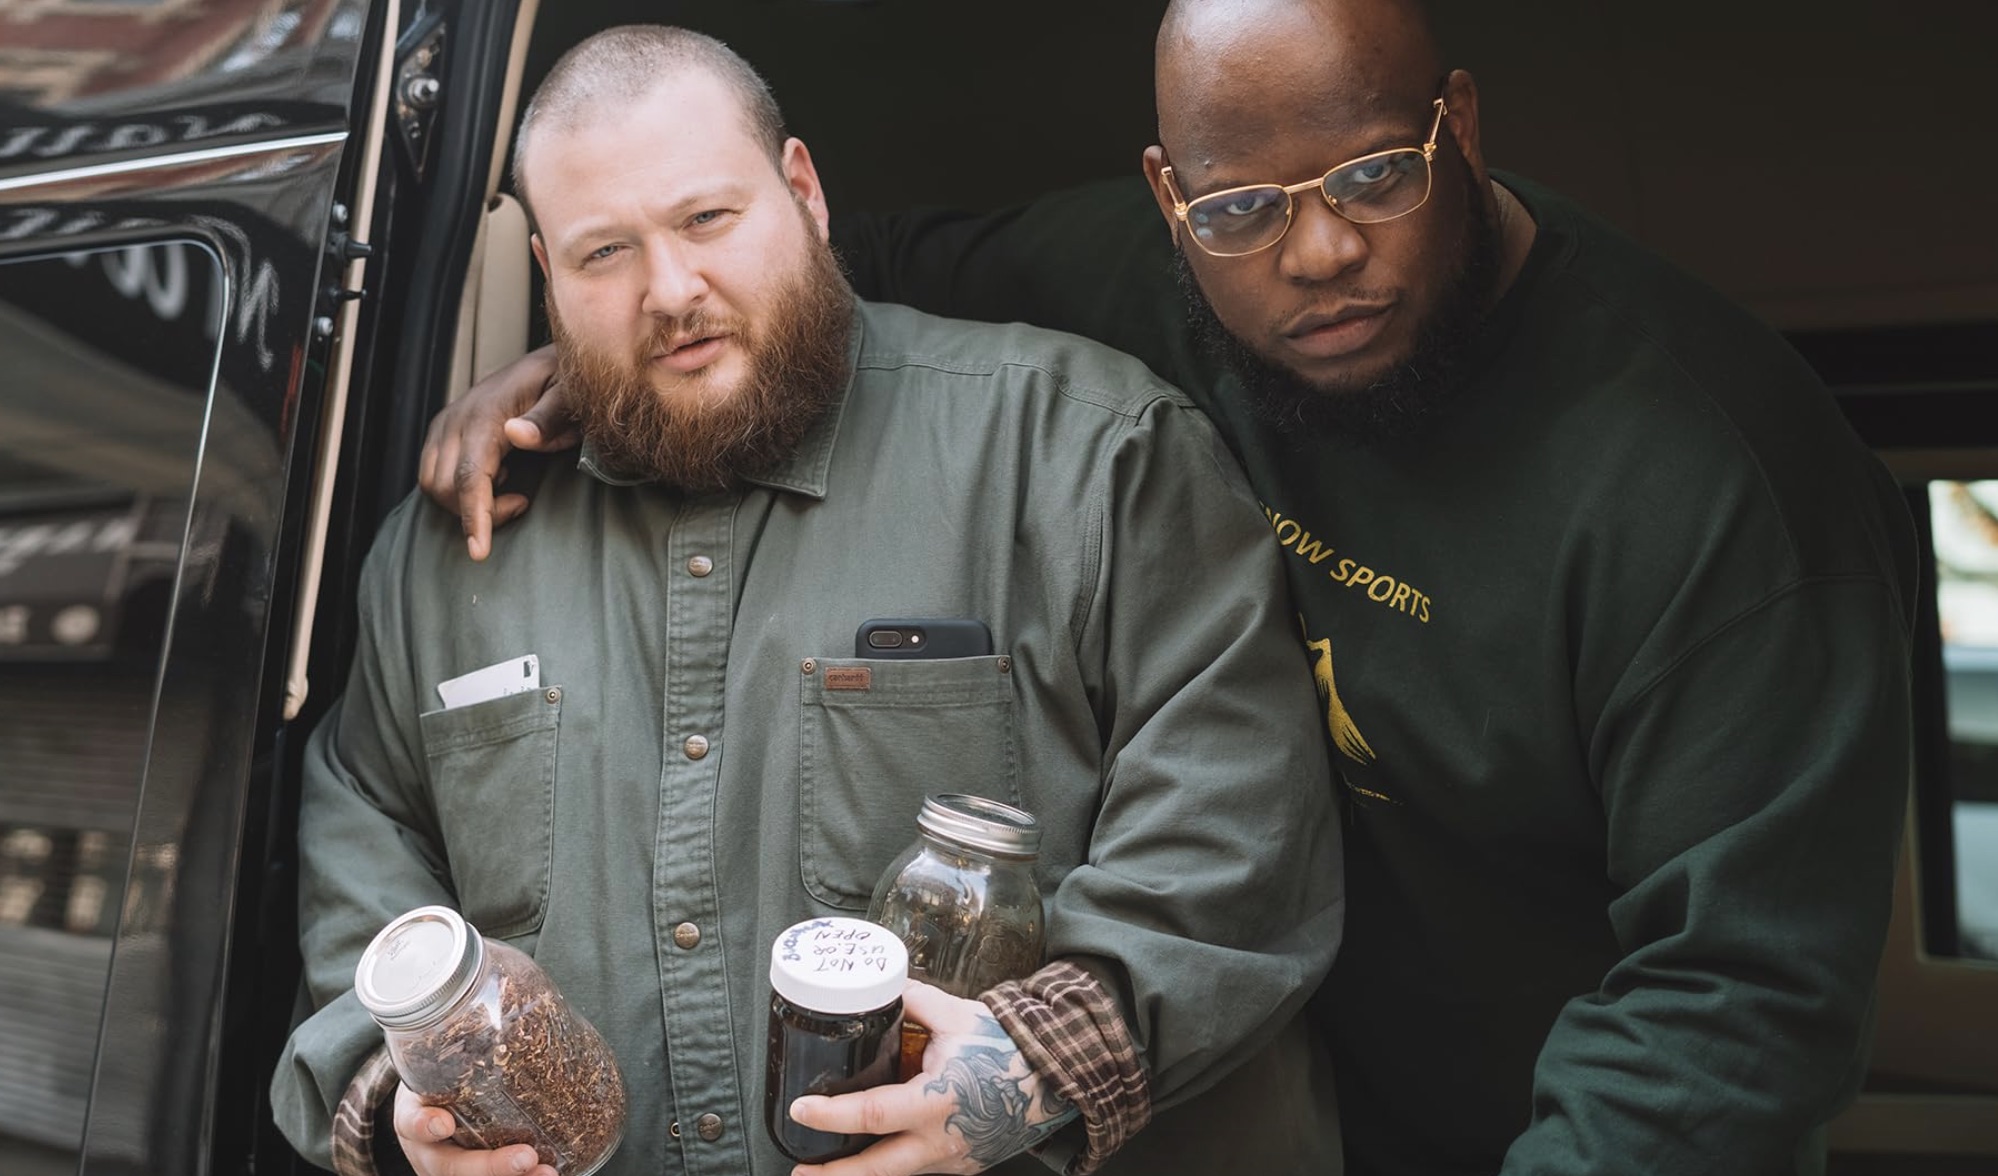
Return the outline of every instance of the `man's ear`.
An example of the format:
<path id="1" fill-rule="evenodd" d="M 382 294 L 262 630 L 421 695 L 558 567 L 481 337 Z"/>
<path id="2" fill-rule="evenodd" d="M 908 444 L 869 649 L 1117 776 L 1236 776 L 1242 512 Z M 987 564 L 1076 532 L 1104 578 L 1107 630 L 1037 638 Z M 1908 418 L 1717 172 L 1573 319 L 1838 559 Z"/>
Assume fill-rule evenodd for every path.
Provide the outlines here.
<path id="1" fill-rule="evenodd" d="M 786 140 L 782 151 L 780 171 L 793 195 L 807 210 L 817 225 L 821 241 L 829 239 L 829 212 L 822 185 L 808 148 L 800 139 L 794 137 Z"/>
<path id="2" fill-rule="evenodd" d="M 1145 150 L 1143 158 L 1143 169 L 1155 200 L 1173 240 L 1177 243 L 1180 223 L 1175 210 L 1175 201 L 1164 180 L 1164 170 L 1167 165 L 1164 147 L 1154 144 Z"/>
<path id="3" fill-rule="evenodd" d="M 1481 182 L 1489 179 L 1482 153 L 1478 89 L 1473 77 L 1466 69 L 1451 70 L 1445 80 L 1442 93 L 1448 112 L 1439 135 L 1448 134 L 1475 175 Z"/>
<path id="4" fill-rule="evenodd" d="M 544 242 L 540 235 L 538 233 L 530 235 L 530 248 L 542 272 L 545 280 L 550 277 L 548 258 Z"/>

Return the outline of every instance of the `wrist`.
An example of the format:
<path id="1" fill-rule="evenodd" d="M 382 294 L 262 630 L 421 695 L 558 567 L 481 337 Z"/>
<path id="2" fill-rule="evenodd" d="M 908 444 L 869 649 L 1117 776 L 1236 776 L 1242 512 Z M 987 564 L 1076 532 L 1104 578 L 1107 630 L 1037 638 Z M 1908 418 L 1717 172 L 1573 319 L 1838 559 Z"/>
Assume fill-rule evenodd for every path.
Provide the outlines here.
<path id="1" fill-rule="evenodd" d="M 1149 1122 L 1151 1109 L 1148 1080 L 1141 1057 L 1113 997 L 1092 975 L 1069 961 L 1055 961 L 1026 979 L 999 985 L 979 997 L 1015 1044 L 1049 1097 L 1069 1108 L 1084 1123 L 1084 1148 L 1062 1167 L 1071 1176 L 1088 1176 Z M 1053 1114 L 1041 1116 L 1050 1125 L 1042 1138 L 1060 1126 Z"/>

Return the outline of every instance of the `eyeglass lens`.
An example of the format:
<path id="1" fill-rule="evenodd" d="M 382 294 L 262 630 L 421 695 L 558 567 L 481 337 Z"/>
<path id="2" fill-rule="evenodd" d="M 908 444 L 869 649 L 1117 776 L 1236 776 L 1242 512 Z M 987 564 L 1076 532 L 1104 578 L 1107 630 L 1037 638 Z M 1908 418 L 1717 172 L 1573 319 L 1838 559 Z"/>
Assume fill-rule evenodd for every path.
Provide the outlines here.
<path id="1" fill-rule="evenodd" d="M 1376 223 L 1405 215 L 1421 205 L 1428 195 L 1430 178 L 1428 162 L 1420 149 L 1400 149 L 1365 157 L 1336 168 L 1322 179 L 1322 189 L 1337 211 L 1356 224 Z M 1256 251 L 1281 239 L 1289 224 L 1291 196 L 1282 187 L 1273 185 L 1245 188 L 1204 197 L 1188 204 L 1186 217 L 1193 234 L 1207 251 L 1225 256 Z"/>

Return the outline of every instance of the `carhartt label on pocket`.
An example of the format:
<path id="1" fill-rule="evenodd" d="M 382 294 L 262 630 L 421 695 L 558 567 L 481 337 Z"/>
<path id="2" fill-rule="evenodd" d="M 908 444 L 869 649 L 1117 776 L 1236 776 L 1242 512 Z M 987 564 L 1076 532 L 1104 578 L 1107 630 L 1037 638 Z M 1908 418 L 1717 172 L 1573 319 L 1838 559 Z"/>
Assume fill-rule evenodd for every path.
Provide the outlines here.
<path id="1" fill-rule="evenodd" d="M 860 667 L 828 667 L 825 672 L 824 682 L 826 690 L 865 691 L 871 689 L 872 667 Z"/>

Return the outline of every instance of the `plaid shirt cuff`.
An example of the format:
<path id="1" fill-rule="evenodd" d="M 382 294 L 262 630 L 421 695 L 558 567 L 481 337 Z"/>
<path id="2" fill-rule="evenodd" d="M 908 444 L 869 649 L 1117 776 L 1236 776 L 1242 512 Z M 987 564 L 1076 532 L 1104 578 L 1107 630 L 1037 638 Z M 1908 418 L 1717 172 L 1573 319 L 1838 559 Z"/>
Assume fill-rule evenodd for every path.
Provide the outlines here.
<path id="1" fill-rule="evenodd" d="M 399 1079 L 385 1044 L 370 1055 L 348 1087 L 335 1111 L 331 1131 L 331 1153 L 335 1172 L 340 1176 L 381 1176 L 373 1149 L 378 1111 L 393 1100 Z"/>
<path id="2" fill-rule="evenodd" d="M 1055 961 L 1024 980 L 1004 982 L 980 996 L 1035 1071 L 1078 1110 L 1084 1126 L 1086 1146 L 1065 1168 L 1066 1176 L 1088 1176 L 1150 1121 L 1151 1109 L 1148 1081 L 1139 1053 L 1113 998 L 1090 973 L 1070 962 Z"/>

